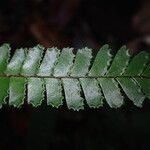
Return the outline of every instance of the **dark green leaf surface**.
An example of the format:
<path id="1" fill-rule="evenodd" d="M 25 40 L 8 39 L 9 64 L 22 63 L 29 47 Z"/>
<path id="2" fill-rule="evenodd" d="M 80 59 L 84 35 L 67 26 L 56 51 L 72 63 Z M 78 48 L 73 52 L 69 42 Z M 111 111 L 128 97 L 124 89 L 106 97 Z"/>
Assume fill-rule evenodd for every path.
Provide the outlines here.
<path id="1" fill-rule="evenodd" d="M 7 66 L 8 60 L 9 60 L 10 50 L 10 46 L 7 44 L 3 44 L 0 48 L 0 74 L 3 74 L 4 73 Z"/>
<path id="2" fill-rule="evenodd" d="M 123 74 L 125 69 L 128 64 L 130 55 L 129 56 L 128 49 L 124 46 L 120 48 L 120 51 L 119 49 L 109 69 L 107 73 L 108 76 L 118 76 Z"/>
<path id="3" fill-rule="evenodd" d="M 5 77 L 1 77 L 0 80 L 0 109 L 2 106 L 2 104 L 5 104 L 5 100 L 8 95 L 9 83 L 9 78 Z"/>
<path id="4" fill-rule="evenodd" d="M 111 59 L 112 55 L 110 54 L 110 50 L 109 45 L 104 45 L 100 50 L 97 55 L 92 66 L 90 71 L 89 72 L 89 76 L 95 76 L 104 75 L 106 73 L 107 69 L 110 64 Z"/>
<path id="5" fill-rule="evenodd" d="M 73 67 L 71 71 L 71 76 L 78 76 L 76 77 L 84 76 L 88 73 L 88 69 L 90 65 L 90 61 L 92 57 L 92 50 L 87 48 L 82 48 L 84 49 L 79 49 L 76 55 L 75 61 Z"/>
<path id="6" fill-rule="evenodd" d="M 150 99 L 150 78 L 139 78 L 141 79 L 136 79 L 141 88 L 144 93 L 146 97 Z M 150 75 L 150 62 L 147 67 L 142 74 L 143 75 L 147 77 L 149 77 Z"/>
<path id="7" fill-rule="evenodd" d="M 74 55 L 72 51 L 74 49 L 70 48 L 64 48 L 61 53 L 59 59 L 58 57 L 58 62 L 55 67 L 54 70 L 54 76 L 67 76 L 69 72 L 71 67 L 72 67 L 73 63 Z"/>
<path id="8" fill-rule="evenodd" d="M 150 79 L 144 78 L 145 79 L 141 78 L 140 79 L 136 79 L 136 80 L 141 88 L 146 97 L 150 99 Z"/>
<path id="9" fill-rule="evenodd" d="M 150 77 L 150 62 L 145 70 L 144 69 L 143 75 L 149 77 Z M 149 61 L 150 61 L 150 60 L 149 59 Z"/>
<path id="10" fill-rule="evenodd" d="M 122 88 L 126 94 L 129 98 L 130 99 L 133 101 L 134 105 L 139 106 L 137 107 L 142 107 L 142 102 L 143 104 L 144 98 L 145 98 L 143 93 L 142 92 L 140 88 L 137 84 L 133 79 L 123 78 L 119 78 L 116 80 L 118 80 Z"/>
<path id="11" fill-rule="evenodd" d="M 99 78 L 98 80 L 102 88 L 102 90 L 106 99 L 106 100 L 110 107 L 116 108 L 122 106 L 123 102 L 123 97 L 120 91 L 120 89 L 116 80 L 117 79 L 111 78 Z M 106 74 L 108 76 L 121 76 L 124 72 L 129 61 L 130 55 L 129 57 L 128 48 L 127 50 L 126 46 L 124 46 L 120 48 L 116 54 L 109 69 Z"/>
<path id="12" fill-rule="evenodd" d="M 143 51 L 141 52 L 134 57 L 131 61 L 124 74 L 125 75 L 130 76 L 134 76 L 139 75 L 144 71 L 142 70 L 146 67 L 146 63 L 147 64 L 149 60 L 149 55 L 145 52 Z"/>
<path id="13" fill-rule="evenodd" d="M 117 78 L 117 79 L 121 86 L 124 91 L 129 98 L 130 99 L 131 99 L 136 106 L 141 107 L 145 97 L 144 94 L 141 89 L 137 83 L 138 82 L 137 79 L 133 77 L 136 76 L 141 75 L 141 74 L 147 63 L 149 59 L 149 55 L 145 52 L 142 52 L 140 53 L 133 58 L 127 67 L 124 73 L 122 74 L 128 76 L 132 77 L 131 78 L 127 77 L 129 78 Z M 136 80 L 137 82 L 135 82 Z"/>

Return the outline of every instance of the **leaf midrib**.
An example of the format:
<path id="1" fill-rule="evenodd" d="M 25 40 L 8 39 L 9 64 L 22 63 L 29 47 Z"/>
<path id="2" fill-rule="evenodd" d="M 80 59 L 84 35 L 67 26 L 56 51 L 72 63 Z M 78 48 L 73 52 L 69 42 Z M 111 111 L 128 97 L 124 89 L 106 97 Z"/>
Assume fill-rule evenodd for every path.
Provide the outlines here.
<path id="1" fill-rule="evenodd" d="M 106 76 L 108 75 L 104 76 L 45 76 L 31 75 L 10 75 L 12 74 L 7 75 L 1 74 L 0 77 L 11 77 L 26 78 L 54 78 L 58 79 L 65 78 L 75 79 L 84 78 L 143 78 L 150 79 L 150 76 L 139 75 L 133 76 L 129 75 L 131 76 L 124 75 L 116 76 Z"/>

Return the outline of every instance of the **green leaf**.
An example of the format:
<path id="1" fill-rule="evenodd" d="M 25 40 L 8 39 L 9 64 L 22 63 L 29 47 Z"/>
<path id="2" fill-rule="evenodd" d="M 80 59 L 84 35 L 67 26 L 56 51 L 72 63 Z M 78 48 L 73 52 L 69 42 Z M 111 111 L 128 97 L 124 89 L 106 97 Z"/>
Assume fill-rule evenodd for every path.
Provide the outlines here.
<path id="1" fill-rule="evenodd" d="M 104 75 L 107 71 L 107 69 L 110 64 L 110 62 L 112 59 L 111 60 L 112 55 L 110 54 L 110 50 L 109 45 L 104 45 L 100 50 L 97 55 L 92 66 L 90 71 L 89 72 L 89 76 L 97 76 Z"/>
<path id="2" fill-rule="evenodd" d="M 122 46 L 124 47 L 121 47 L 119 51 L 117 53 L 107 73 L 108 76 L 118 76 L 123 74 L 125 69 L 128 64 L 130 56 L 128 52 L 128 49 L 126 49 L 126 46 Z"/>
<path id="3" fill-rule="evenodd" d="M 0 108 L 3 106 L 1 105 L 6 103 L 5 99 L 8 97 L 9 82 L 9 78 L 5 77 L 0 77 Z"/>
<path id="4" fill-rule="evenodd" d="M 10 52 L 10 48 L 9 44 L 3 44 L 0 48 L 0 74 L 3 74 L 4 73 L 7 66 L 7 65 L 9 58 Z"/>
<path id="5" fill-rule="evenodd" d="M 106 100 L 110 107 L 115 108 L 121 107 L 122 106 L 124 102 L 123 101 L 123 97 L 118 86 L 118 84 L 115 78 L 99 78 L 98 80 L 102 88 L 102 90 L 106 99 Z M 122 75 L 127 65 L 128 65 L 129 59 L 130 58 L 128 53 L 128 49 L 124 46 L 120 48 L 117 53 L 113 60 L 111 65 L 109 69 L 106 74 L 106 76 L 118 76 Z"/>
<path id="6" fill-rule="evenodd" d="M 129 76 L 133 76 L 140 75 L 143 71 L 143 70 L 148 62 L 149 60 L 149 55 L 145 52 L 143 51 L 141 52 L 132 59 L 124 74 L 125 75 Z"/>
<path id="7" fill-rule="evenodd" d="M 149 77 L 150 77 L 150 62 L 145 70 L 144 69 L 143 75 Z"/>
<path id="8" fill-rule="evenodd" d="M 98 83 L 96 79 L 86 78 L 80 78 L 80 80 L 84 93 L 87 103 L 89 106 L 89 107 L 98 108 L 101 106 L 103 106 L 103 99 L 101 91 L 98 85 Z"/>
<path id="9" fill-rule="evenodd" d="M 136 80 L 142 90 L 142 91 L 145 95 L 146 97 L 150 99 L 150 79 L 144 78 L 145 79 L 141 78 L 139 79 L 138 77 Z"/>
<path id="10" fill-rule="evenodd" d="M 79 76 L 84 76 L 88 73 L 88 69 L 90 65 L 90 61 L 92 57 L 92 50 L 87 48 L 82 48 L 84 49 L 79 49 L 76 55 L 76 56 L 75 60 L 74 65 L 71 71 L 71 76 L 76 76 L 81 77 Z"/>
<path id="11" fill-rule="evenodd" d="M 28 103 L 31 104 L 36 107 L 40 105 L 41 105 L 42 101 L 44 98 L 44 83 L 43 79 L 39 78 L 35 78 L 31 77 L 33 78 L 28 78 L 27 90 Z"/>
<path id="12" fill-rule="evenodd" d="M 61 53 L 59 59 L 58 57 L 58 62 L 55 67 L 54 69 L 54 73 L 53 75 L 57 77 L 60 76 L 67 76 L 69 72 L 71 67 L 73 64 L 74 55 L 72 51 L 74 49 L 70 48 L 64 48 Z"/>
<path id="13" fill-rule="evenodd" d="M 85 101 L 90 108 L 98 108 L 102 106 L 105 100 L 111 108 L 119 108 L 126 102 L 126 98 L 130 99 L 135 106 L 141 107 L 144 100 L 146 98 L 150 99 L 150 57 L 149 53 L 143 51 L 136 55 L 135 57 L 131 58 L 128 53 L 128 49 L 124 46 L 118 50 L 115 56 L 110 55 L 111 51 L 108 45 L 104 45 L 99 51 L 94 59 L 92 61 L 92 49 L 86 48 L 79 49 L 75 55 L 72 48 L 64 48 L 61 52 L 56 48 L 48 48 L 43 55 L 44 48 L 42 46 L 38 45 L 28 50 L 21 48 L 16 50 L 10 59 L 9 52 L 10 54 L 10 48 L 8 44 L 3 44 L 0 48 L 0 107 L 5 104 L 6 97 L 10 96 L 8 105 L 12 105 L 18 108 L 24 103 L 24 97 L 27 97 L 28 104 L 31 104 L 36 107 L 42 104 L 43 100 L 47 101 L 47 104 L 57 108 L 63 104 L 63 98 L 68 108 L 78 111 L 84 109 L 84 103 Z"/>
<path id="14" fill-rule="evenodd" d="M 14 54 L 10 62 L 8 63 L 7 68 L 5 72 L 5 74 L 12 75 L 18 75 L 20 72 L 24 61 L 26 56 L 26 51 L 28 50 L 24 49 L 20 48 L 22 49 L 17 49 Z"/>
<path id="15" fill-rule="evenodd" d="M 128 97 L 128 98 L 132 100 L 135 105 L 139 107 L 142 107 L 142 103 L 143 103 L 145 97 L 144 96 L 140 88 L 137 84 L 133 79 L 123 78 L 117 78 L 117 80 L 120 84 L 122 88 Z"/>
<path id="16" fill-rule="evenodd" d="M 46 91 L 47 99 L 47 105 L 50 105 L 57 108 L 63 104 L 62 98 L 63 100 L 62 91 L 61 81 L 60 79 L 52 78 L 45 78 Z"/>
<path id="17" fill-rule="evenodd" d="M 64 88 L 66 101 L 67 105 L 69 109 L 77 110 L 77 111 L 81 109 L 84 109 L 83 104 L 84 106 L 83 102 L 83 98 L 80 95 L 81 90 L 79 81 L 77 79 L 73 79 L 63 78 L 62 80 Z"/>
<path id="18" fill-rule="evenodd" d="M 146 97 L 150 99 L 150 78 L 139 78 L 141 79 L 136 79 L 138 83 L 142 89 L 142 90 L 144 93 Z M 149 77 L 150 75 L 150 62 L 147 67 L 142 74 L 143 75 L 147 77 Z"/>
<path id="19" fill-rule="evenodd" d="M 9 105 L 13 105 L 15 107 L 19 107 L 24 103 L 23 99 L 24 101 L 25 93 L 25 88 L 26 90 L 25 86 L 26 82 L 26 78 L 15 77 L 11 77 L 10 79 L 9 90 Z"/>
<path id="20" fill-rule="evenodd" d="M 39 45 L 35 47 L 29 49 L 27 56 L 22 67 L 22 71 L 21 73 L 22 75 L 26 75 L 30 76 L 31 75 L 35 75 L 37 73 L 39 66 L 39 64 L 41 60 L 42 53 L 44 49 L 42 46 Z"/>
<path id="21" fill-rule="evenodd" d="M 105 97 L 107 102 L 108 103 L 110 107 L 114 108 L 118 108 L 118 107 L 122 106 L 123 102 L 123 96 L 121 94 L 119 86 L 118 88 L 118 83 L 114 80 L 116 79 L 106 78 L 99 78 L 98 80 L 101 86 Z"/>
<path id="22" fill-rule="evenodd" d="M 60 51 L 56 48 L 52 47 L 54 48 L 48 48 L 42 62 L 37 75 L 40 76 L 50 76 L 52 73 L 54 67 L 59 55 Z"/>
<path id="23" fill-rule="evenodd" d="M 122 88 L 126 94 L 129 98 L 130 99 L 131 99 L 136 106 L 141 107 L 145 97 L 144 94 L 143 94 L 141 89 L 137 83 L 137 80 L 133 77 L 139 75 L 143 72 L 143 70 L 147 63 L 149 59 L 148 54 L 146 52 L 142 52 L 140 53 L 134 57 L 128 66 L 126 70 L 123 75 L 131 76 L 131 78 L 117 78 L 118 81 L 122 87 Z"/>

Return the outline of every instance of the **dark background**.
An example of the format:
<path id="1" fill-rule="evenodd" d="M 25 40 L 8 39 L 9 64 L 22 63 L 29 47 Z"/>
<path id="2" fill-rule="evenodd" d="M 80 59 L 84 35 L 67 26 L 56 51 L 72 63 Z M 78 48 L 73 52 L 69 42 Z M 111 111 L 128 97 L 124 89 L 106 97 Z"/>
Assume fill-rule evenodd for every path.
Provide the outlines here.
<path id="1" fill-rule="evenodd" d="M 96 54 L 97 51 L 103 44 L 108 43 L 113 47 L 115 52 L 121 45 L 126 45 L 130 48 L 130 52 L 134 54 L 141 50 L 150 51 L 150 0 L 0 0 L 0 44 L 7 42 L 10 43 L 13 51 L 17 48 L 24 47 L 31 47 L 39 43 L 45 47 L 57 46 L 60 49 L 67 46 L 74 47 L 75 49 L 87 46 L 93 48 Z M 12 149 L 17 150 L 40 149 L 44 150 L 55 149 L 69 149 L 78 150 L 82 149 L 89 150 L 132 150 L 136 149 L 145 150 L 150 150 L 150 104 L 149 100 L 145 100 L 142 108 L 135 107 L 131 101 L 126 98 L 125 105 L 118 109 L 112 109 L 105 103 L 104 107 L 94 110 L 87 107 L 84 111 L 76 112 L 67 109 L 66 105 L 65 105 L 58 109 L 51 108 L 50 106 L 46 106 L 46 102 L 43 102 L 42 106 L 35 108 L 25 105 L 20 109 L 15 109 L 11 107 L 5 106 L 0 110 L 0 150 L 7 150 Z"/>

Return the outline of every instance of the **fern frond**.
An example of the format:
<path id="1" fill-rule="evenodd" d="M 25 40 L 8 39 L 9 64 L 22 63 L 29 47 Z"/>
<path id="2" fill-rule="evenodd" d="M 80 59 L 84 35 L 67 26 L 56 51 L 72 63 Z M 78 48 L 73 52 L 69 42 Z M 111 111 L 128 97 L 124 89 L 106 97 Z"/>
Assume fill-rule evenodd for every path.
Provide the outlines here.
<path id="1" fill-rule="evenodd" d="M 150 60 L 149 53 L 143 51 L 136 55 L 135 57 L 131 58 L 126 47 L 124 46 L 120 48 L 114 57 L 110 54 L 111 52 L 109 45 L 104 45 L 99 51 L 92 64 L 91 62 L 92 58 L 92 50 L 88 48 L 79 49 L 75 55 L 72 48 L 65 48 L 61 51 L 54 47 L 52 48 L 48 48 L 45 52 L 44 47 L 38 45 L 29 49 L 17 49 L 10 60 L 10 46 L 7 44 L 3 44 L 0 48 L 0 107 L 7 103 L 5 98 L 9 97 L 8 104 L 19 108 L 24 102 L 25 97 L 27 97 L 27 102 L 35 107 L 41 105 L 43 100 L 47 100 L 47 104 L 57 108 L 63 104 L 63 100 L 65 100 L 66 104 L 69 109 L 77 110 L 84 109 L 84 103 L 85 101 L 90 108 L 97 108 L 102 107 L 105 100 L 111 108 L 116 108 L 121 107 L 125 101 L 124 99 L 125 95 L 132 101 L 135 106 L 142 107 L 143 100 L 146 98 L 150 99 Z"/>

